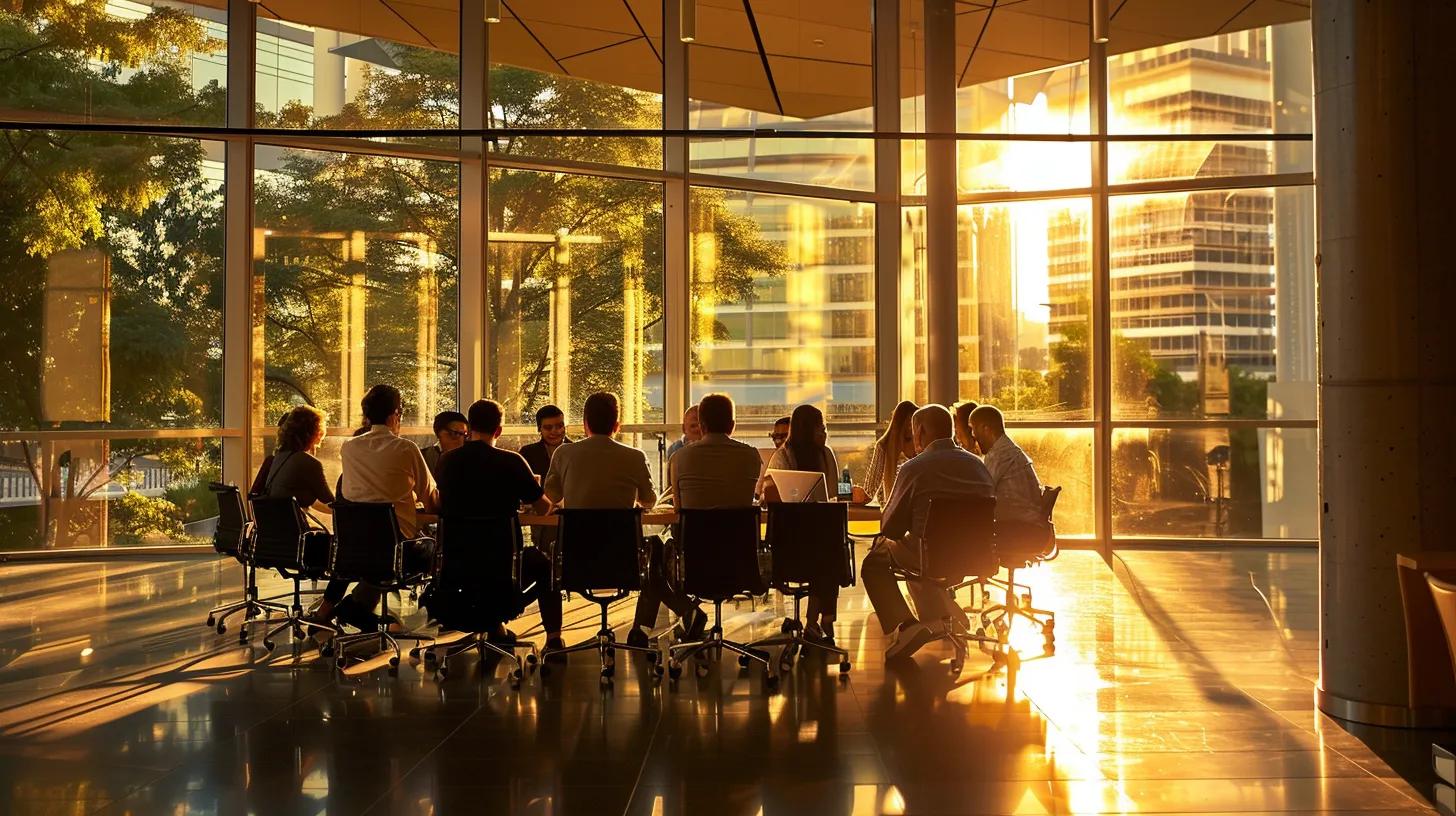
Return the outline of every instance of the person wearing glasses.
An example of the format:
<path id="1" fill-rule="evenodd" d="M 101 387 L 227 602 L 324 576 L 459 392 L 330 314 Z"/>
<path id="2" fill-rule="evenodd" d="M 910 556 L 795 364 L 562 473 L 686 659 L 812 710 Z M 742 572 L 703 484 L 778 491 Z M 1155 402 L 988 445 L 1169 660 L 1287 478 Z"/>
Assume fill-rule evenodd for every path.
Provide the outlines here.
<path id="1" fill-rule="evenodd" d="M 789 435 L 791 421 L 791 417 L 785 416 L 776 421 L 771 431 L 770 438 L 773 443 L 775 449 L 782 448 L 787 440 Z"/>
<path id="2" fill-rule="evenodd" d="M 421 449 L 421 453 L 432 476 L 439 479 L 438 464 L 442 455 L 461 446 L 470 434 L 466 417 L 458 411 L 446 411 L 440 413 L 434 418 L 433 429 L 436 439 L 435 443 Z"/>

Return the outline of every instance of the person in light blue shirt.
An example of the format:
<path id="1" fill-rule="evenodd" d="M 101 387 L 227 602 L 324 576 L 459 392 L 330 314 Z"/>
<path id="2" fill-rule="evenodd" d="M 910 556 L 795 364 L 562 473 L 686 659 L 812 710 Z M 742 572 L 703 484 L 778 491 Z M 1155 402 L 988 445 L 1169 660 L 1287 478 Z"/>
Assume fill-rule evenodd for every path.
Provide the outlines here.
<path id="1" fill-rule="evenodd" d="M 697 405 L 693 405 L 686 410 L 682 419 L 682 436 L 671 445 L 667 452 L 667 457 L 670 461 L 672 456 L 684 447 L 700 440 L 703 434 L 699 418 L 699 409 Z"/>

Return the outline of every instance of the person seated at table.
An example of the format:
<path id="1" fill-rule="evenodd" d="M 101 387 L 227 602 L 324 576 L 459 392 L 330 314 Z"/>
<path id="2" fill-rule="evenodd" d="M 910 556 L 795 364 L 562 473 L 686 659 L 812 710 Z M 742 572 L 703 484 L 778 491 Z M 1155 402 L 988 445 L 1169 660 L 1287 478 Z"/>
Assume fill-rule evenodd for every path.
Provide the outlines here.
<path id="1" fill-rule="evenodd" d="M 372 387 L 361 401 L 362 412 L 370 425 L 367 431 L 344 441 L 340 446 L 341 472 L 338 499 L 357 502 L 387 502 L 393 504 L 401 532 L 406 539 L 419 536 L 420 522 L 416 506 L 421 505 L 425 513 L 434 513 L 438 505 L 437 487 L 419 448 L 399 435 L 402 413 L 402 398 L 397 388 L 379 383 Z M 378 591 L 358 585 L 349 597 L 345 599 L 346 581 L 330 581 L 316 615 L 325 618 L 337 615 L 340 620 L 367 630 L 378 625 L 373 610 L 379 599 Z"/>
<path id="2" fill-rule="evenodd" d="M 884 632 L 892 638 L 886 649 L 886 661 L 909 657 L 935 635 L 912 613 L 891 570 L 896 566 L 914 570 L 919 568 L 918 539 L 923 535 L 932 499 L 992 496 L 991 475 L 980 459 L 954 443 L 952 414 L 941 405 L 926 405 L 912 415 L 912 432 L 918 454 L 902 467 L 893 492 L 882 513 L 881 533 L 861 565 L 860 578 Z M 921 617 L 938 620 L 953 614 L 954 603 L 943 593 L 927 594 L 920 609 Z M 933 597 L 936 608 L 925 608 Z"/>
<path id="3" fill-rule="evenodd" d="M 954 411 L 955 441 L 964 449 L 979 456 L 982 452 L 979 448 L 970 426 L 970 417 L 972 413 L 979 405 L 975 401 L 968 400 L 955 404 Z"/>
<path id="4" fill-rule="evenodd" d="M 520 447 L 520 453 L 525 459 L 534 474 L 544 479 L 555 451 L 562 445 L 569 444 L 573 441 L 567 436 L 565 413 L 557 405 L 547 404 L 536 411 L 535 420 L 540 440 Z"/>
<path id="5" fill-rule="evenodd" d="M 820 471 L 825 478 L 816 482 L 805 501 L 821 502 L 830 500 L 828 484 L 838 486 L 838 463 L 834 453 L 827 445 L 827 430 L 822 412 L 817 407 L 805 404 L 795 408 L 790 417 L 790 431 L 784 445 L 773 453 L 767 466 L 769 470 Z M 836 618 L 839 586 L 832 583 L 828 585 L 810 586 L 805 618 L 805 636 L 833 643 L 833 624 Z M 780 501 L 779 493 L 771 475 L 765 475 L 760 491 L 767 501 Z M 863 502 L 867 500 L 866 492 L 857 485 L 852 490 L 852 501 Z"/>
<path id="6" fill-rule="evenodd" d="M 783 447 L 788 437 L 791 423 L 791 417 L 785 416 L 775 421 L 770 433 L 770 438 L 776 450 Z"/>
<path id="7" fill-rule="evenodd" d="M 283 413 L 280 417 L 278 423 L 278 433 L 275 437 L 275 452 L 270 452 L 262 462 L 248 491 L 248 496 L 266 495 L 265 483 L 276 455 L 276 447 L 284 426 L 291 414 L 291 410 Z"/>
<path id="8" fill-rule="evenodd" d="M 970 414 L 970 428 L 984 456 L 984 462 L 992 478 L 996 500 L 996 519 L 999 534 L 1003 529 L 1009 531 L 1012 525 L 1045 528 L 1046 522 L 1042 507 L 1042 486 L 1030 457 L 1006 434 L 1003 414 L 993 406 L 981 405 Z"/>
<path id="9" fill-rule="evenodd" d="M 324 414 L 312 406 L 302 405 L 289 410 L 280 426 L 278 450 L 270 458 L 271 463 L 258 493 L 274 498 L 293 497 L 302 510 L 332 514 L 333 492 L 327 484 L 322 463 L 316 456 L 317 449 L 326 433 Z"/>
<path id="10" fill-rule="evenodd" d="M 899 403 L 892 412 L 887 429 L 873 444 L 866 476 L 866 489 L 870 501 L 884 503 L 892 493 L 896 475 L 902 462 L 916 455 L 911 430 L 911 416 L 918 407 L 914 402 L 907 400 Z"/>
<path id="11" fill-rule="evenodd" d="M 513 518 L 523 504 L 536 514 L 546 514 L 551 505 L 524 458 L 518 453 L 497 448 L 496 444 L 502 432 L 502 408 L 497 402 L 482 399 L 475 402 L 468 409 L 469 440 L 442 455 L 438 467 L 439 503 L 447 535 L 451 518 Z M 548 648 L 565 648 L 561 638 L 562 610 L 561 594 L 552 587 L 551 562 L 539 547 L 523 549 L 521 557 L 521 584 L 529 588 L 527 599 L 537 601 Z M 515 637 L 501 623 L 491 637 L 495 641 L 513 641 Z"/>
<path id="12" fill-rule="evenodd" d="M 424 460 L 432 475 L 438 479 L 438 462 L 444 453 L 458 448 L 463 444 L 469 433 L 466 416 L 457 411 L 445 411 L 436 415 L 433 422 L 433 431 L 436 439 L 434 443 L 421 449 Z"/>
<path id="13" fill-rule="evenodd" d="M 702 399 L 698 407 L 698 417 L 703 433 L 701 439 L 680 451 L 668 461 L 665 495 L 675 507 L 686 509 L 737 508 L 753 506 L 762 463 L 757 449 L 730 437 L 736 424 L 731 397 L 724 394 L 709 394 Z M 639 597 L 632 635 L 645 644 L 646 634 L 655 624 L 660 605 L 664 601 L 675 611 L 692 608 L 691 623 L 706 622 L 706 615 L 685 596 L 676 592 L 657 574 Z"/>
<path id="14" fill-rule="evenodd" d="M 692 405 L 687 408 L 682 417 L 682 436 L 668 448 L 667 456 L 669 460 L 681 449 L 700 440 L 703 434 L 699 416 L 699 409 L 697 405 Z"/>

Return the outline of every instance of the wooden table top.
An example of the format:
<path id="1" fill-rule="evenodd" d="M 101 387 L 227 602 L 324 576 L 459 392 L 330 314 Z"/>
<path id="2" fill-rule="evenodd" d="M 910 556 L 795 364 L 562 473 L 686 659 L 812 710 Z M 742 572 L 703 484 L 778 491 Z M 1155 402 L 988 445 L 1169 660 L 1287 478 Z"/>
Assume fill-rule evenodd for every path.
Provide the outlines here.
<path id="1" fill-rule="evenodd" d="M 670 507 L 657 507 L 643 511 L 643 525 L 668 526 L 678 521 L 677 511 Z M 881 508 L 864 505 L 851 505 L 848 509 L 848 520 L 852 522 L 859 521 L 879 521 L 881 517 Z M 523 525 L 538 526 L 556 526 L 559 518 L 554 515 L 541 515 L 522 513 L 519 518 Z M 763 509 L 767 513 L 766 505 Z"/>

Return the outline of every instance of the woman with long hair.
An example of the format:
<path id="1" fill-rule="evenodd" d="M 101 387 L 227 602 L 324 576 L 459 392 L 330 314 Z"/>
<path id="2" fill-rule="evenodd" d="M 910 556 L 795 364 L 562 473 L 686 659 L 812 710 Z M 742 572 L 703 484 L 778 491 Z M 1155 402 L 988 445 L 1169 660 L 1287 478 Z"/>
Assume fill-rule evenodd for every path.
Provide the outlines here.
<path id="1" fill-rule="evenodd" d="M 824 477 L 807 497 L 807 501 L 821 502 L 830 500 L 828 485 L 838 485 L 838 463 L 834 453 L 827 445 L 827 429 L 822 411 L 813 405 L 796 406 L 790 417 L 789 435 L 783 446 L 776 450 L 768 464 L 769 469 L 816 471 L 823 473 Z M 833 624 L 836 617 L 839 588 L 835 582 L 828 585 L 811 585 L 805 617 L 805 637 L 833 644 Z M 766 489 L 766 497 L 770 500 L 777 500 L 777 491 Z M 864 491 L 856 486 L 854 491 L 856 499 L 862 499 Z"/>
<path id="2" fill-rule="evenodd" d="M 899 467 L 903 462 L 915 456 L 914 441 L 911 425 L 911 417 L 918 407 L 914 402 L 906 400 L 899 403 L 892 412 L 887 429 L 873 444 L 866 474 L 866 488 L 870 500 L 883 505 L 891 496 Z"/>

